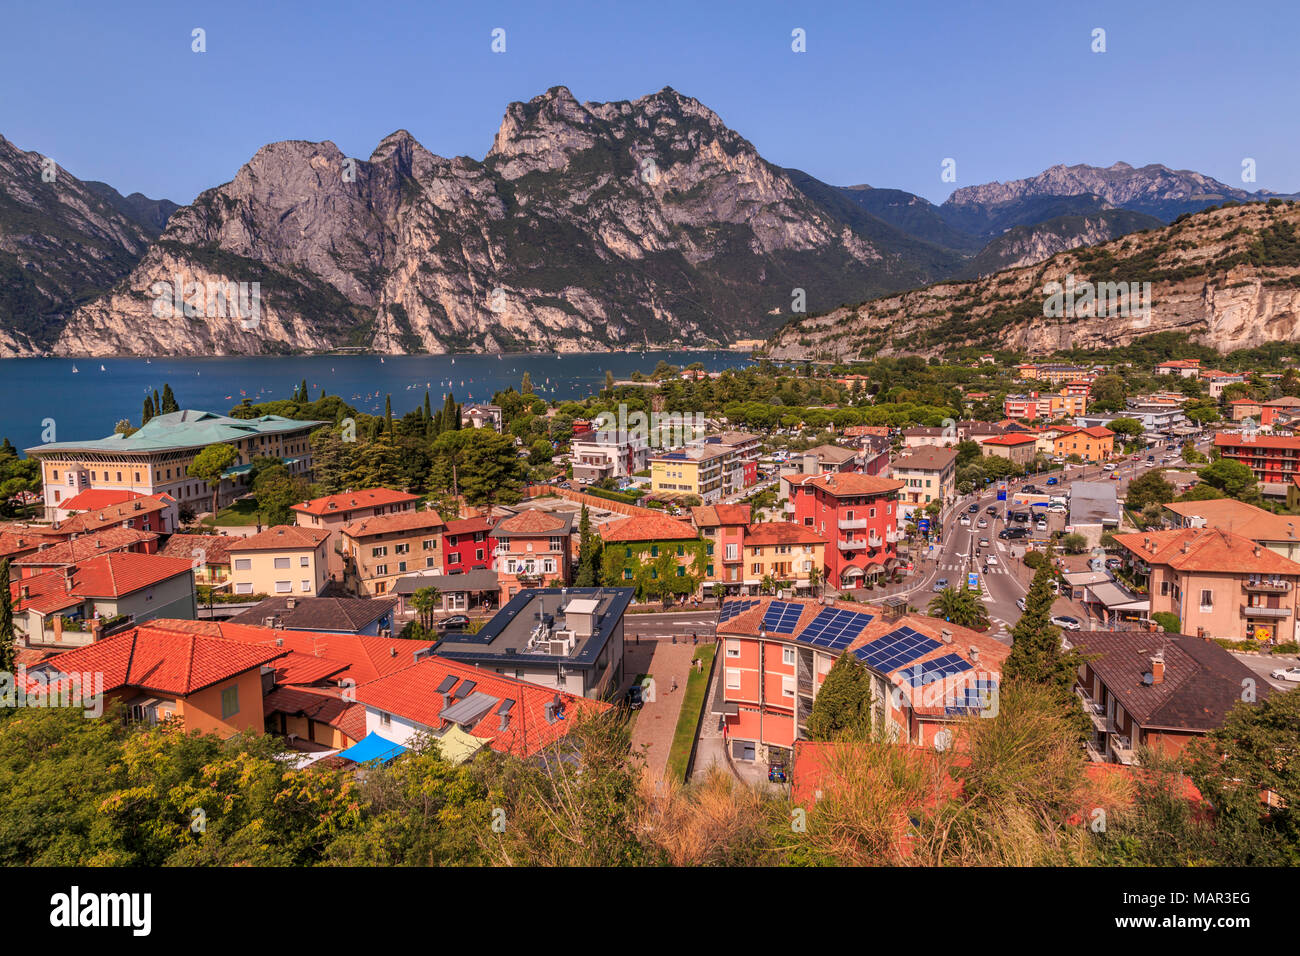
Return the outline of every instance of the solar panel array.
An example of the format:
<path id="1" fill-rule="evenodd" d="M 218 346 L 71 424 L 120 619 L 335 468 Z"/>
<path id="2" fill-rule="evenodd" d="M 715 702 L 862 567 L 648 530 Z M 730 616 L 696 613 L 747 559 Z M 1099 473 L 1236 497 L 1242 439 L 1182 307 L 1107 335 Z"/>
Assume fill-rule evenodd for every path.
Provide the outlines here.
<path id="1" fill-rule="evenodd" d="M 903 626 L 855 650 L 855 655 L 869 666 L 883 673 L 888 673 L 913 661 L 941 646 L 939 642 L 920 633 L 908 626 Z"/>
<path id="2" fill-rule="evenodd" d="M 854 611 L 825 607 L 801 633 L 799 640 L 830 649 L 843 649 L 874 619 L 873 615 Z"/>
<path id="3" fill-rule="evenodd" d="M 963 658 L 955 654 L 948 654 L 941 657 L 925 662 L 907 670 L 903 675 L 913 687 L 922 686 L 945 677 L 972 669 L 972 665 Z"/>
<path id="4" fill-rule="evenodd" d="M 958 690 L 954 695 L 952 703 L 945 706 L 945 715 L 952 716 L 958 716 L 981 711 L 991 705 L 992 698 L 997 688 L 997 682 L 991 679 L 980 678 L 971 685 Z"/>
<path id="5" fill-rule="evenodd" d="M 804 605 L 778 601 L 772 601 L 764 613 L 762 624 L 763 628 L 768 632 L 777 633 L 793 634 L 803 610 Z"/>
<path id="6" fill-rule="evenodd" d="M 729 621 L 760 603 L 759 599 L 751 599 L 749 600 L 733 600 L 724 602 L 720 614 L 720 621 L 723 622 Z"/>

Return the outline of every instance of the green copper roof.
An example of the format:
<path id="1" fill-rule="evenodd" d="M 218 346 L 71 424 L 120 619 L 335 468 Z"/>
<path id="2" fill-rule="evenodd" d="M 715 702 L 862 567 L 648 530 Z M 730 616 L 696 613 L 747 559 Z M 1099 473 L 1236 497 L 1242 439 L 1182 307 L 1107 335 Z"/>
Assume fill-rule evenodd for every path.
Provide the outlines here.
<path id="1" fill-rule="evenodd" d="M 52 452 L 89 451 L 144 454 L 163 451 L 203 447 L 263 435 L 274 435 L 330 423 L 321 421 L 302 421 L 271 415 L 245 420 L 202 411 L 181 410 L 156 416 L 141 428 L 129 436 L 114 434 L 103 439 L 74 442 L 49 443 L 26 449 L 28 455 L 48 454 Z"/>

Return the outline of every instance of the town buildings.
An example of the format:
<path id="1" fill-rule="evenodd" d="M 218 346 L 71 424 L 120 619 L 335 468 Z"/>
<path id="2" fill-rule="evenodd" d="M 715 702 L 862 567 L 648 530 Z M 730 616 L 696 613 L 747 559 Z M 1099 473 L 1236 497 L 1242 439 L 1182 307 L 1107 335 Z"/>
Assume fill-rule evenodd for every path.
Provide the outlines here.
<path id="1" fill-rule="evenodd" d="M 443 566 L 446 573 L 452 575 L 479 570 L 491 570 L 493 544 L 489 537 L 496 520 L 491 517 L 480 516 L 466 519 L 455 519 L 446 523 L 443 531 L 442 544 Z"/>
<path id="2" fill-rule="evenodd" d="M 1240 535 L 1217 529 L 1192 529 L 1116 534 L 1115 540 L 1134 579 L 1149 589 L 1152 615 L 1163 612 L 1177 616 L 1181 632 L 1201 637 L 1288 643 L 1296 640 L 1297 586 L 1300 582 L 1300 565 Z"/>
<path id="3" fill-rule="evenodd" d="M 500 600 L 503 604 L 524 590 L 552 582 L 566 584 L 571 580 L 573 519 L 572 514 L 557 514 L 538 509 L 527 509 L 499 521 L 489 534 L 494 546 L 492 553 L 500 587 Z"/>
<path id="4" fill-rule="evenodd" d="M 503 416 L 503 411 L 501 407 L 493 404 L 482 403 L 465 405 L 461 409 L 461 426 L 477 428 L 488 427 L 498 432 L 502 432 Z"/>
<path id="5" fill-rule="evenodd" d="M 981 451 L 984 456 L 1002 457 L 1022 468 L 1032 463 L 1037 453 L 1037 439 L 1035 435 L 1022 433 L 1008 433 L 986 437 L 980 440 Z"/>
<path id="6" fill-rule="evenodd" d="M 689 446 L 681 450 L 661 453 L 648 458 L 651 471 L 651 490 L 656 493 L 679 497 L 694 496 L 703 504 L 713 504 L 724 495 L 724 478 L 732 475 L 732 469 L 723 467 L 732 453 L 726 449 L 709 446 Z"/>
<path id="7" fill-rule="evenodd" d="M 722 452 L 721 472 L 722 476 L 721 496 L 739 493 L 757 482 L 757 464 L 761 451 L 762 442 L 759 436 L 739 431 L 726 431 L 691 440 L 686 443 L 686 450 L 698 449 L 707 454 Z"/>
<path id="8" fill-rule="evenodd" d="M 723 584 L 728 594 L 738 593 L 744 585 L 744 541 L 751 517 L 750 505 L 720 505 L 696 506 L 691 509 L 692 523 L 702 537 L 712 545 L 714 573 L 711 579 L 701 583 L 706 594 L 714 583 Z"/>
<path id="9" fill-rule="evenodd" d="M 1085 382 L 1077 386 L 1067 385 L 1057 393 L 1040 393 L 1036 391 L 1025 394 L 1010 394 L 1005 397 L 1003 411 L 1007 417 L 1031 422 L 1040 420 L 1049 421 L 1086 414 L 1089 386 Z"/>
<path id="10" fill-rule="evenodd" d="M 344 526 L 340 532 L 340 547 L 344 564 L 344 585 L 350 593 L 366 596 L 384 595 L 390 592 L 396 580 L 406 574 L 428 571 L 440 572 L 443 568 L 442 542 L 445 525 L 437 511 L 428 509 L 364 518 Z"/>
<path id="11" fill-rule="evenodd" d="M 232 445 L 237 454 L 235 465 L 221 478 L 217 503 L 220 508 L 233 500 L 240 488 L 240 480 L 256 457 L 280 457 L 293 475 L 309 476 L 311 469 L 310 431 L 328 422 L 292 420 L 270 415 L 243 420 L 203 411 L 183 410 L 157 415 L 131 435 L 116 434 L 97 440 L 46 443 L 26 450 L 28 455 L 40 461 L 46 519 L 53 520 L 65 500 L 90 489 L 136 492 L 143 495 L 167 494 L 184 508 L 199 512 L 211 508 L 213 490 L 203 481 L 188 475 L 188 467 L 206 446 L 221 443 Z"/>
<path id="12" fill-rule="evenodd" d="M 1082 461 L 1096 463 L 1110 459 L 1115 453 L 1113 432 L 1101 425 L 1087 428 L 1077 428 L 1063 432 L 1053 442 L 1055 455 L 1062 457 L 1078 456 Z"/>
<path id="13" fill-rule="evenodd" d="M 438 656 L 473 667 L 486 674 L 494 673 L 540 685 L 579 697 L 607 699 L 619 689 L 623 678 L 624 613 L 634 596 L 634 588 L 555 588 L 519 590 L 477 634 L 447 634 L 437 647 Z"/>
<path id="14" fill-rule="evenodd" d="M 948 504 L 956 495 L 956 466 L 957 452 L 955 448 L 919 448 L 895 458 L 891 463 L 891 476 L 903 486 L 898 499 L 905 505 L 904 514 L 910 514 L 914 505 L 923 507 L 933 502 Z"/>
<path id="15" fill-rule="evenodd" d="M 1239 535 L 1260 544 L 1282 557 L 1300 562 L 1300 516 L 1278 514 L 1232 498 L 1223 498 L 1198 501 L 1174 501 L 1163 505 L 1163 519 L 1165 526 L 1174 529 L 1216 529 Z"/>
<path id="16" fill-rule="evenodd" d="M 271 596 L 232 617 L 226 623 L 317 634 L 387 637 L 394 633 L 394 610 L 398 602 L 392 598 L 356 598 Z"/>
<path id="17" fill-rule="evenodd" d="M 744 542 L 744 594 L 759 593 L 765 581 L 771 581 L 777 588 L 790 589 L 795 593 L 809 594 L 822 583 L 827 539 L 811 527 L 792 522 L 763 522 L 747 526 Z"/>
<path id="18" fill-rule="evenodd" d="M 328 580 L 328 545 L 330 534 L 326 529 L 284 525 L 278 525 L 239 540 L 228 547 L 231 563 L 231 592 L 236 595 L 294 595 L 314 598 L 323 591 Z"/>
<path id="19" fill-rule="evenodd" d="M 1139 764 L 1138 749 L 1145 746 L 1166 757 L 1177 757 L 1189 742 L 1219 727 L 1230 709 L 1246 698 L 1244 688 L 1253 688 L 1260 699 L 1272 691 L 1265 681 L 1212 640 L 1154 630 L 1086 631 L 1071 635 L 1071 640 L 1090 659 L 1080 667 L 1075 688 L 1092 722 L 1093 734 L 1087 746 L 1094 759 L 1124 764 Z"/>
<path id="20" fill-rule="evenodd" d="M 646 436 L 634 434 L 621 435 L 614 433 L 588 431 L 582 439 L 575 436 L 571 443 L 570 461 L 572 466 L 572 475 L 575 480 L 594 482 L 611 478 L 625 478 L 645 469 L 650 451 Z"/>
<path id="21" fill-rule="evenodd" d="M 1217 432 L 1214 438 L 1214 444 L 1223 459 L 1236 461 L 1247 466 L 1259 482 L 1287 484 L 1298 474 L 1297 463 L 1300 459 L 1300 437 L 1254 433 L 1239 433 Z"/>
<path id="22" fill-rule="evenodd" d="M 722 676 L 709 709 L 724 721 L 726 740 L 734 760 L 763 762 L 788 752 L 796 740 L 807 738 L 807 723 L 819 690 L 838 657 L 847 652 L 870 671 L 875 725 L 893 738 L 928 747 L 945 745 L 944 731 L 952 721 L 992 707 L 1008 647 L 990 637 L 932 618 L 874 606 L 843 602 L 733 598 L 723 603 L 718 623 Z"/>
<path id="23" fill-rule="evenodd" d="M 853 588 L 861 586 L 866 577 L 881 575 L 897 567 L 897 542 L 902 538 L 898 496 L 903 483 L 897 480 L 850 473 L 807 476 L 793 481 L 790 488 L 791 520 L 796 524 L 814 531 L 826 541 L 824 581 L 829 588 Z M 932 449 L 936 453 L 955 455 L 952 450 Z"/>
<path id="24" fill-rule="evenodd" d="M 331 580 L 342 581 L 344 573 L 344 564 L 339 535 L 344 527 L 364 518 L 377 517 L 413 511 L 419 499 L 417 495 L 385 488 L 373 488 L 334 494 L 300 503 L 292 507 L 297 525 L 308 528 L 323 529 L 329 533 L 327 570 Z"/>
<path id="25" fill-rule="evenodd" d="M 228 585 L 231 567 L 229 548 L 240 539 L 226 535 L 186 534 L 172 534 L 160 552 L 163 556 L 188 560 L 193 564 L 196 585 L 203 585 L 221 588 Z"/>

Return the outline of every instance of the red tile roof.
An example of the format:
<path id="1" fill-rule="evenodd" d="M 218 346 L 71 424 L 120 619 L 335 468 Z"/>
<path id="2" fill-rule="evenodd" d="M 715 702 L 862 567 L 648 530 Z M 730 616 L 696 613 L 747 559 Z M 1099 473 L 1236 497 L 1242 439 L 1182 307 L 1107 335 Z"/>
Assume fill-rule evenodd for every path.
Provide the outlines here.
<path id="1" fill-rule="evenodd" d="M 48 572 L 10 581 L 16 610 L 35 610 L 41 613 L 67 608 L 86 598 L 118 598 L 191 571 L 191 561 L 129 552 L 118 552 L 97 557 L 70 566 L 72 582 L 68 583 L 67 569 Z M 21 598 L 21 588 L 29 589 L 29 598 Z"/>
<path id="2" fill-rule="evenodd" d="M 802 486 L 812 485 L 837 497 L 844 497 L 878 495 L 889 495 L 904 487 L 903 481 L 850 472 L 818 475 L 805 477 L 793 483 Z"/>
<path id="3" fill-rule="evenodd" d="M 322 528 L 313 528 L 288 525 L 277 525 L 269 528 L 257 534 L 243 538 L 228 547 L 228 552 L 263 551 L 305 549 L 313 550 L 329 537 L 330 532 Z"/>
<path id="4" fill-rule="evenodd" d="M 293 506 L 292 510 L 318 516 L 333 514 L 345 514 L 351 510 L 418 501 L 418 496 L 404 492 L 381 488 L 374 488 L 335 494 L 307 501 Z"/>
<path id="5" fill-rule="evenodd" d="M 1300 449 L 1300 437 L 1295 436 L 1269 435 L 1259 433 L 1249 436 L 1243 434 L 1219 432 L 1215 435 L 1214 444 L 1220 447 L 1231 446 L 1240 446 L 1270 449 Z"/>
<path id="6" fill-rule="evenodd" d="M 57 507 L 61 511 L 74 512 L 96 510 L 116 505 L 145 496 L 141 493 L 128 490 L 104 489 L 87 489 L 74 496 L 59 503 Z"/>
<path id="7" fill-rule="evenodd" d="M 13 530 L 6 529 L 0 532 L 0 559 L 13 558 L 36 550 L 42 546 L 55 543 L 63 539 L 58 536 L 47 536 L 36 531 L 27 529 Z"/>
<path id="8" fill-rule="evenodd" d="M 712 505 L 692 507 L 691 511 L 694 522 L 697 527 L 713 527 L 743 525 L 749 524 L 751 519 L 751 506 L 738 504 L 718 504 Z"/>
<path id="9" fill-rule="evenodd" d="M 225 535 L 173 534 L 159 553 L 168 557 L 182 558 L 193 561 L 197 559 L 208 565 L 228 565 L 230 561 L 228 552 L 230 547 L 241 539 L 235 536 Z"/>
<path id="10" fill-rule="evenodd" d="M 467 731 L 473 736 L 490 739 L 492 750 L 528 757 L 564 736 L 575 717 L 581 714 L 595 714 L 609 710 L 611 705 L 495 674 L 434 655 L 393 674 L 357 688 L 356 699 L 370 708 L 395 715 L 436 730 L 440 728 L 444 697 L 436 690 L 448 676 L 475 681 L 474 692 L 487 694 L 501 701 L 511 700 L 516 702 L 509 712 L 506 730 L 500 730 L 500 717 L 495 704 Z M 559 697 L 565 717 L 548 723 L 545 716 L 546 705 Z"/>
<path id="11" fill-rule="evenodd" d="M 54 665 L 61 674 L 103 673 L 105 692 L 124 687 L 133 687 L 174 697 L 184 697 L 260 666 L 282 655 L 284 650 L 271 647 L 258 647 L 199 634 L 181 632 L 150 623 L 59 655 Z"/>
<path id="12" fill-rule="evenodd" d="M 342 533 L 354 538 L 358 538 L 398 532 L 428 530 L 441 534 L 444 527 L 444 523 L 438 512 L 431 510 L 401 512 L 387 515 L 369 517 L 350 523 L 342 528 Z"/>
<path id="13" fill-rule="evenodd" d="M 1023 433 L 1017 433 L 1013 434 L 1001 434 L 979 440 L 981 444 L 988 445 L 1011 446 L 1019 446 L 1036 443 L 1035 435 Z"/>
<path id="14" fill-rule="evenodd" d="M 137 547 L 157 539 L 156 533 L 115 526 L 55 543 L 13 561 L 15 566 L 30 567 L 55 567 L 78 563 L 96 556 Z"/>
<path id="15" fill-rule="evenodd" d="M 745 547 L 752 546 L 804 544 L 826 544 L 826 539 L 811 528 L 789 522 L 766 522 L 748 525 L 745 532 L 744 543 Z"/>
<path id="16" fill-rule="evenodd" d="M 1222 573 L 1300 575 L 1300 563 L 1289 560 L 1241 535 L 1218 529 L 1185 529 L 1153 532 L 1139 532 L 1114 535 L 1115 541 L 1149 565 L 1168 565 L 1180 570 Z"/>
<path id="17" fill-rule="evenodd" d="M 600 529 L 600 537 L 605 543 L 681 540 L 692 540 L 698 538 L 698 532 L 685 522 L 661 515 L 636 515 L 627 518 L 610 522 Z"/>
<path id="18" fill-rule="evenodd" d="M 460 535 L 490 532 L 494 526 L 494 521 L 488 517 L 479 516 L 465 519 L 456 519 L 446 522 L 443 534 L 448 535 Z"/>
<path id="19" fill-rule="evenodd" d="M 529 509 L 503 519 L 495 525 L 494 534 L 502 536 L 511 535 L 544 535 L 565 532 L 569 529 L 570 523 L 567 517 L 560 517 L 541 509 Z"/>
<path id="20" fill-rule="evenodd" d="M 120 504 L 107 506 L 91 511 L 83 511 L 51 526 L 50 533 L 56 533 L 62 536 L 87 533 L 131 520 L 139 520 L 167 509 L 175 500 L 162 494 L 135 498 Z"/>
<path id="21" fill-rule="evenodd" d="M 191 632 L 254 645 L 275 647 L 284 652 L 292 652 L 343 664 L 346 669 L 330 676 L 337 681 L 348 677 L 359 685 L 406 667 L 414 661 L 414 652 L 431 649 L 436 642 L 372 636 L 276 629 L 228 622 L 166 620 L 151 622 L 174 630 Z"/>

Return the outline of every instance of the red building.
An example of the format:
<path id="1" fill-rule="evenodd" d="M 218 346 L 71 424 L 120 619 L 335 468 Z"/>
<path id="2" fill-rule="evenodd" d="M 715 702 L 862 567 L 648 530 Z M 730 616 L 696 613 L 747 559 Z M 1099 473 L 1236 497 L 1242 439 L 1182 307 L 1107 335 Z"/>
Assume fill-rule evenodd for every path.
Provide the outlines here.
<path id="1" fill-rule="evenodd" d="M 449 575 L 492 567 L 492 545 L 489 536 L 495 521 L 487 517 L 475 517 L 467 519 L 450 521 L 446 524 L 443 534 L 443 558 L 444 570 Z"/>
<path id="2" fill-rule="evenodd" d="M 793 508 L 792 521 L 813 529 L 826 540 L 825 583 L 832 588 L 860 586 L 865 577 L 891 571 L 897 564 L 897 542 L 900 536 L 897 496 L 904 482 L 871 475 L 851 473 L 833 473 L 792 479 L 790 485 L 790 504 Z"/>
<path id="3" fill-rule="evenodd" d="M 1231 433 L 1216 433 L 1214 442 L 1222 458 L 1239 462 L 1250 468 L 1258 481 L 1263 482 L 1290 483 L 1291 479 L 1298 474 L 1297 463 L 1300 459 L 1300 437 L 1276 435 Z"/>

